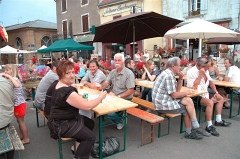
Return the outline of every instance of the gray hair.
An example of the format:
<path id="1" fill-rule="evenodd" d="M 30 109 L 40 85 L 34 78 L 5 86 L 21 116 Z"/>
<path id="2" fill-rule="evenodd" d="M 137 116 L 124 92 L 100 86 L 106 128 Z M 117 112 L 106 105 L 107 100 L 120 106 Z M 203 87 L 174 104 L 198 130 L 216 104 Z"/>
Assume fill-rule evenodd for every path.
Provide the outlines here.
<path id="1" fill-rule="evenodd" d="M 236 65 L 235 64 L 234 60 L 230 58 L 226 58 L 225 60 L 228 60 L 231 65 L 232 66 Z"/>
<path id="2" fill-rule="evenodd" d="M 178 61 L 180 61 L 180 58 L 178 57 L 171 57 L 173 58 L 169 58 L 167 62 L 167 68 L 171 68 L 173 65 L 176 66 L 178 65 Z"/>
<path id="3" fill-rule="evenodd" d="M 114 60 L 115 58 L 115 57 L 120 56 L 122 57 L 122 61 L 125 61 L 124 55 L 121 53 L 116 53 L 114 56 Z"/>
<path id="4" fill-rule="evenodd" d="M 208 60 L 209 59 L 202 57 L 200 57 L 196 59 L 196 62 L 197 66 L 205 66 L 207 64 Z M 204 59 L 205 59 L 205 60 L 204 61 Z"/>

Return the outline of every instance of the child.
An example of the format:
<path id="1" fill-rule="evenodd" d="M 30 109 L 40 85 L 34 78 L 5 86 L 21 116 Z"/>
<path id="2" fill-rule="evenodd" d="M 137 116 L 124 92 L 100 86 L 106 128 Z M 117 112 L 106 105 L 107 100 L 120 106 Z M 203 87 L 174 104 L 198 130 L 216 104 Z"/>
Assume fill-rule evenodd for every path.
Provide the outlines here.
<path id="1" fill-rule="evenodd" d="M 16 66 L 17 65 L 11 64 L 7 64 L 5 67 L 5 71 L 3 75 L 4 76 L 9 77 L 6 75 L 8 75 L 14 78 L 16 80 L 11 82 L 13 82 L 13 83 L 15 87 L 14 90 L 15 97 L 14 102 L 14 114 L 17 119 L 18 125 L 19 123 L 20 137 L 23 144 L 27 144 L 30 143 L 30 140 L 28 136 L 28 131 L 26 125 L 24 121 L 24 117 L 26 113 L 26 104 L 22 91 L 22 85 L 18 78 L 17 79 L 18 74 L 18 70 Z M 19 88 L 16 88 L 16 86 L 14 83 L 17 81 L 20 86 Z"/>

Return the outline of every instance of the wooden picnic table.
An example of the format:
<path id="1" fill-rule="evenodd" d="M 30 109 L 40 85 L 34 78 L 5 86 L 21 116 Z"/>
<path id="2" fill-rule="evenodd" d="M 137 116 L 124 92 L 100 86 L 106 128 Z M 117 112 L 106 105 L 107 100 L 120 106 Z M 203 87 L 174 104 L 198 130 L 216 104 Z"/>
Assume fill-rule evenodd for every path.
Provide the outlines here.
<path id="1" fill-rule="evenodd" d="M 151 88 L 152 90 L 153 86 L 153 82 L 147 81 L 148 80 L 143 80 L 139 79 L 135 84 L 136 85 L 148 88 Z M 187 95 L 187 97 L 193 97 L 201 95 L 207 93 L 207 91 L 202 91 L 194 90 L 196 91 L 192 94 Z M 181 92 L 184 92 L 188 90 L 189 89 L 191 88 L 185 87 L 184 86 L 181 88 Z"/>
<path id="2" fill-rule="evenodd" d="M 103 126 L 102 118 L 104 115 L 115 112 L 123 111 L 124 129 L 124 145 L 122 150 L 119 150 L 119 152 L 125 151 L 126 147 L 126 116 L 126 109 L 131 108 L 138 106 L 138 104 L 132 102 L 116 96 L 108 95 L 107 96 L 97 107 L 96 107 L 91 110 L 94 112 L 95 112 L 96 116 L 99 117 L 99 157 L 101 159 L 103 158 L 102 149 L 102 133 L 104 125 Z M 92 99 L 97 97 L 100 91 L 88 88 L 89 87 L 83 87 L 83 89 L 80 89 L 80 87 L 78 87 L 78 92 L 80 93 L 84 92 L 88 93 L 88 100 L 92 100 Z M 79 86 L 79 84 L 76 85 Z"/>

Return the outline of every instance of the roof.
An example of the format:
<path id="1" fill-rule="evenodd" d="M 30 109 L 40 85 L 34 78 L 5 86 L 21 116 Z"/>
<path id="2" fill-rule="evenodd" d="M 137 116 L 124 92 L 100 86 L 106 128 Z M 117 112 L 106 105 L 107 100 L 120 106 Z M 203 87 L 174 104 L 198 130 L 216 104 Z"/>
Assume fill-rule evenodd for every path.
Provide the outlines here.
<path id="1" fill-rule="evenodd" d="M 21 24 L 17 24 L 5 27 L 6 29 L 6 31 L 14 30 L 18 29 L 27 28 L 36 28 L 51 29 L 57 29 L 57 23 L 50 22 L 41 20 L 33 20 L 35 21 L 31 21 Z"/>
<path id="2" fill-rule="evenodd" d="M 127 0 L 102 0 L 102 2 L 98 5 L 99 7 L 106 6 L 113 4 L 120 3 L 125 1 L 129 1 Z"/>

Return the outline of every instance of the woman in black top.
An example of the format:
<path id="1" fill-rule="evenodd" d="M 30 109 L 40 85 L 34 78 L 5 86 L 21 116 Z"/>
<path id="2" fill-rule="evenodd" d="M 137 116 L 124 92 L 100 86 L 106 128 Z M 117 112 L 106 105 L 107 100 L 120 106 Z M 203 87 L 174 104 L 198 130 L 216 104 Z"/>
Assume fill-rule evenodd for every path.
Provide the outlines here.
<path id="1" fill-rule="evenodd" d="M 90 110 L 98 105 L 106 97 L 107 91 L 100 92 L 99 96 L 94 100 L 88 101 L 84 99 L 80 94 L 79 96 L 77 89 L 74 87 L 72 85 L 75 79 L 74 68 L 74 63 L 68 60 L 61 60 L 58 65 L 56 71 L 59 77 L 59 81 L 56 83 L 52 83 L 56 85 L 54 91 L 52 92 L 50 114 L 48 117 L 49 123 L 48 121 L 48 126 L 50 130 L 52 138 L 58 138 L 62 137 L 69 138 L 75 138 L 77 142 L 82 143 L 78 147 L 74 157 L 77 159 L 88 159 L 93 145 L 95 141 L 95 134 L 89 129 L 93 129 L 94 121 L 90 119 L 79 114 L 79 109 L 86 110 Z"/>

